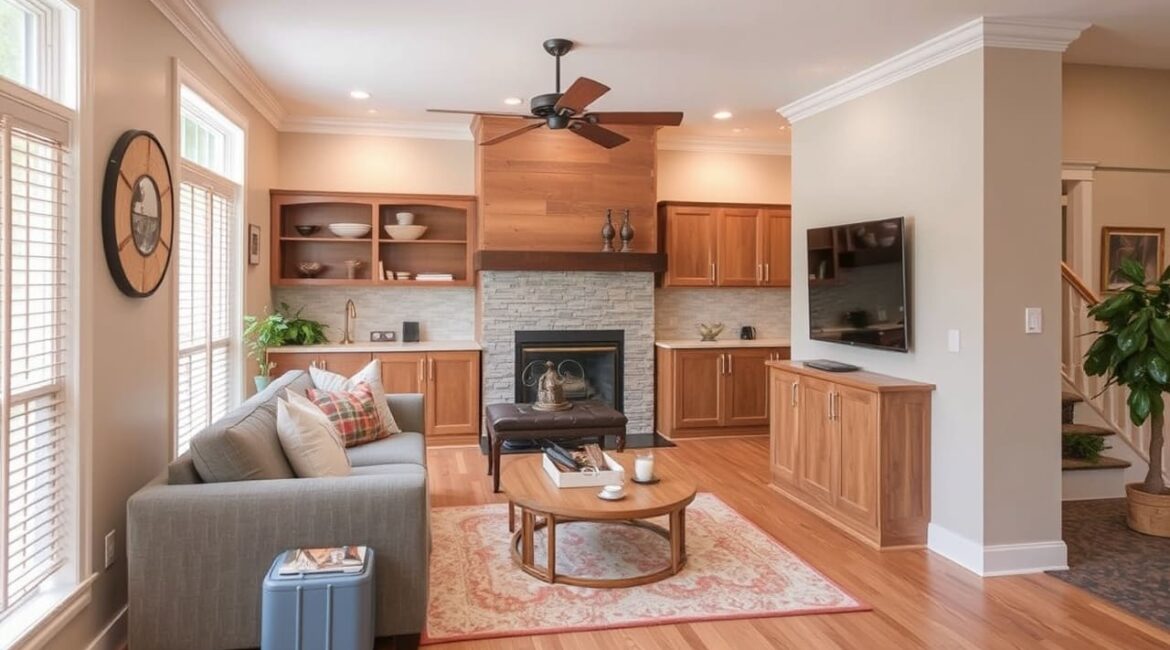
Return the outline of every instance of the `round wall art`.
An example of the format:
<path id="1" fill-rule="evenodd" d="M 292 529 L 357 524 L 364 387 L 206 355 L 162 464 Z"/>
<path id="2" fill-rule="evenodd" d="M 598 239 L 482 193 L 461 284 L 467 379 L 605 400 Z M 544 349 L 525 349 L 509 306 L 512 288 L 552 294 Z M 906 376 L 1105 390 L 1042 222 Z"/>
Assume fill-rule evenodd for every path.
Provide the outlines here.
<path id="1" fill-rule="evenodd" d="M 105 254 L 110 271 L 119 289 L 130 297 L 148 297 L 156 291 L 165 276 L 170 261 L 174 228 L 174 203 L 169 165 L 165 153 L 156 137 L 147 131 L 132 130 L 124 133 L 115 144 L 107 165 L 103 189 L 102 223 Z"/>

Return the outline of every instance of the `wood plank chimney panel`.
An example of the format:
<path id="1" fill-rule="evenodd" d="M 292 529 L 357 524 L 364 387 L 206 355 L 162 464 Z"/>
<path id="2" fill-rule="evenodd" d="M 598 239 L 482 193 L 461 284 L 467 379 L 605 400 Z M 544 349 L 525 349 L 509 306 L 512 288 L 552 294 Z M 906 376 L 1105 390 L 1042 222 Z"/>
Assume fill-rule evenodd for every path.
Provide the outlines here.
<path id="1" fill-rule="evenodd" d="M 476 139 L 476 179 L 479 202 L 479 248 L 485 250 L 599 251 L 602 247 L 600 234 L 606 208 L 614 209 L 614 228 L 620 228 L 622 210 L 629 207 L 635 232 L 633 248 L 640 253 L 657 251 L 656 186 L 656 127 L 611 127 L 631 139 L 625 144 L 608 150 L 565 130 L 538 129 L 508 141 L 485 147 L 478 143 L 524 125 L 522 120 L 486 117 L 476 119 L 472 126 Z M 615 248 L 620 246 L 620 237 L 615 237 Z"/>

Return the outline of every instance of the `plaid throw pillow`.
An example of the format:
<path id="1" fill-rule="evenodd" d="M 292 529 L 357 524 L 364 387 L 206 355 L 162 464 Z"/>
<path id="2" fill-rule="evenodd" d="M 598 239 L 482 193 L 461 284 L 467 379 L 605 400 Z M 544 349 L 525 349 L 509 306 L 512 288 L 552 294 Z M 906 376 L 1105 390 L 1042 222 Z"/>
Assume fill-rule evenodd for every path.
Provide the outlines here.
<path id="1" fill-rule="evenodd" d="M 323 412 L 341 435 L 345 447 L 351 447 L 371 442 L 387 436 L 385 429 L 376 407 L 376 402 L 370 386 L 360 382 L 352 391 L 327 391 L 311 388 L 306 391 L 306 397 Z"/>

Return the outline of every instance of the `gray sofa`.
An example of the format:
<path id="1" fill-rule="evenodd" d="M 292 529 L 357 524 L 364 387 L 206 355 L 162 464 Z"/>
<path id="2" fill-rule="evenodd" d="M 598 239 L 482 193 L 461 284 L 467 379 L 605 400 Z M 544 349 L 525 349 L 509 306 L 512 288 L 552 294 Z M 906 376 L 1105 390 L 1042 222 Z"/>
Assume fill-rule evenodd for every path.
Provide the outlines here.
<path id="1" fill-rule="evenodd" d="M 287 389 L 302 390 L 312 385 L 307 373 L 296 371 L 287 373 L 192 440 L 190 451 L 171 464 L 164 473 L 136 493 L 128 502 L 129 646 L 135 650 L 222 650 L 260 646 L 261 582 L 274 557 L 284 549 L 361 543 L 374 549 L 376 558 L 376 636 L 418 635 L 423 629 L 427 602 L 429 539 L 429 517 L 422 395 L 388 395 L 389 407 L 404 433 L 348 450 L 353 468 L 348 478 L 295 479 L 275 434 L 275 402 Z"/>

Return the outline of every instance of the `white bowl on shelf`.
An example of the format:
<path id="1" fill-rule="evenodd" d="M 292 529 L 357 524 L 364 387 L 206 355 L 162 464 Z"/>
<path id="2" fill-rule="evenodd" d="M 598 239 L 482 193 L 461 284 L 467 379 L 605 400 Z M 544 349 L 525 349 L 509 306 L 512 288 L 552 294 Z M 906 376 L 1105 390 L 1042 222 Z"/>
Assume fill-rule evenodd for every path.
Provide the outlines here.
<path id="1" fill-rule="evenodd" d="M 385 232 L 393 239 L 398 240 L 416 240 L 423 236 L 427 229 L 427 226 L 419 225 L 384 225 Z"/>
<path id="2" fill-rule="evenodd" d="M 355 223 L 346 223 L 334 223 L 328 225 L 329 230 L 338 237 L 354 239 L 364 237 L 369 234 L 371 227 L 369 224 Z"/>

